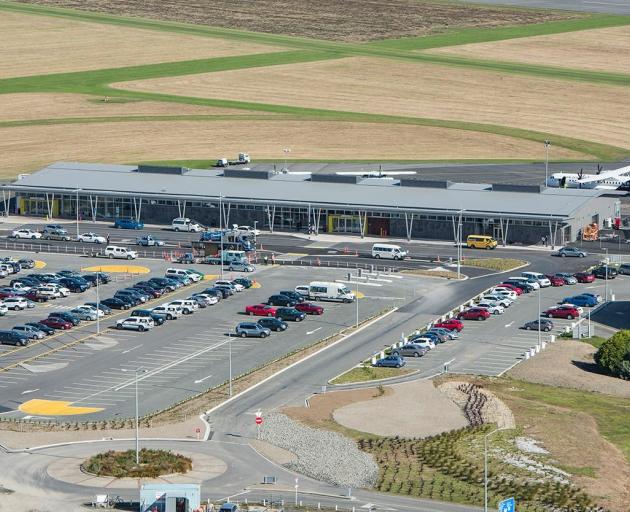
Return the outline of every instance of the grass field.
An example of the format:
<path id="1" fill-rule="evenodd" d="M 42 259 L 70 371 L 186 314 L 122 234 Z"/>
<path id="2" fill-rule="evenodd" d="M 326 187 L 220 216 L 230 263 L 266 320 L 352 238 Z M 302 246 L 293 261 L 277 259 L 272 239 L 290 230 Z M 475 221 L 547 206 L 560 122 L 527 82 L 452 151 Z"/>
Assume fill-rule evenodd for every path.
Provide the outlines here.
<path id="1" fill-rule="evenodd" d="M 431 53 L 454 55 L 470 58 L 517 62 L 521 63 L 560 66 L 572 68 L 630 74 L 630 59 L 618 57 L 630 54 L 630 26 L 616 27 L 531 37 L 447 47 L 434 50 Z"/>
<path id="2" fill-rule="evenodd" d="M 71 20 L 44 16 L 3 11 L 0 17 L 0 31 L 3 35 L 3 44 L 0 48 L 0 78 L 89 70 L 216 57 L 270 52 L 277 48 L 260 44 L 179 34 Z"/>
<path id="3" fill-rule="evenodd" d="M 355 112 L 431 118 L 500 125 L 554 133 L 559 135 L 630 148 L 630 130 L 625 109 L 630 102 L 630 88 L 532 77 L 448 66 L 376 58 L 354 57 L 350 58 L 249 69 L 171 77 L 123 83 L 114 86 L 129 90 L 223 99 Z"/>

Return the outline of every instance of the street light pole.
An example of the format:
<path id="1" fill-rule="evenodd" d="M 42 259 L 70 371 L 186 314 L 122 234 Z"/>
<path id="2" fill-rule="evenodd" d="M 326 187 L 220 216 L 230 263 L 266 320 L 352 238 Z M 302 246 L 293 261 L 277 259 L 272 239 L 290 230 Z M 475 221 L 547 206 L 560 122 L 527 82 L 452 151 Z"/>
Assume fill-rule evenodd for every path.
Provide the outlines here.
<path id="1" fill-rule="evenodd" d="M 484 436 L 484 512 L 488 512 L 488 438 L 495 433 L 504 430 L 508 429 L 504 427 L 502 428 L 498 428 L 485 435 Z"/>
<path id="2" fill-rule="evenodd" d="M 291 151 L 291 149 L 289 148 L 283 148 L 283 150 L 285 157 L 285 161 L 284 170 L 287 171 L 288 171 L 287 162 L 287 156 Z"/>
<path id="3" fill-rule="evenodd" d="M 232 385 L 232 355 L 231 340 L 231 336 L 230 336 L 228 341 L 229 357 L 229 396 L 231 397 L 233 392 Z"/>
<path id="4" fill-rule="evenodd" d="M 608 252 L 608 248 L 605 248 L 606 253 L 605 264 L 605 302 L 608 302 Z"/>
<path id="5" fill-rule="evenodd" d="M 256 248 L 257 236 L 257 225 L 258 221 L 256 220 L 254 220 L 254 244 Z"/>
<path id="6" fill-rule="evenodd" d="M 462 249 L 462 222 L 463 208 L 459 212 L 457 232 L 457 241 L 456 239 L 457 247 L 457 278 L 460 279 L 461 277 L 461 257 L 463 252 Z"/>
<path id="7" fill-rule="evenodd" d="M 357 278 L 355 290 L 356 313 L 356 323 L 355 328 L 358 328 L 359 320 L 359 299 L 358 294 L 359 290 L 358 287 L 359 283 L 358 278 L 358 268 L 357 271 Z"/>
<path id="8" fill-rule="evenodd" d="M 221 193 L 219 197 L 219 201 L 220 227 L 219 225 L 220 231 L 220 253 L 219 257 L 220 261 L 220 275 L 222 281 L 224 277 L 224 271 L 223 266 L 224 262 L 223 247 L 223 240 L 224 236 L 223 229 L 223 209 L 222 202 L 223 194 Z"/>
<path id="9" fill-rule="evenodd" d="M 541 302 L 542 286 L 540 286 L 538 290 L 538 346 L 541 346 Z"/>
<path id="10" fill-rule="evenodd" d="M 79 239 L 79 191 L 82 190 L 78 187 L 77 186 L 76 193 L 76 235 L 78 241 Z"/>
<path id="11" fill-rule="evenodd" d="M 548 171 L 549 149 L 549 148 L 551 144 L 550 140 L 546 140 L 544 141 L 546 157 L 545 164 L 545 183 L 544 185 L 547 189 Z"/>
<path id="12" fill-rule="evenodd" d="M 96 283 L 96 316 L 97 334 L 100 334 L 100 314 L 99 316 L 100 311 L 99 304 L 99 286 L 100 278 L 99 274 L 97 274 Z"/>

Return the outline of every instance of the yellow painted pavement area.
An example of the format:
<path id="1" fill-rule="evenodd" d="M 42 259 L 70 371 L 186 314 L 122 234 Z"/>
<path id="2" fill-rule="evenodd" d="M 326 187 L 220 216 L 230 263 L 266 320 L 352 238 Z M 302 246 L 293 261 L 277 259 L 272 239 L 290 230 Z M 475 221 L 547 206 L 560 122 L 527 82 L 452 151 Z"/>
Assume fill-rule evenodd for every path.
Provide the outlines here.
<path id="1" fill-rule="evenodd" d="M 143 266 L 133 265 L 100 265 L 98 266 L 85 267 L 81 269 L 82 271 L 93 272 L 99 272 L 122 273 L 130 273 L 145 274 L 150 272 L 149 268 Z"/>
<path id="2" fill-rule="evenodd" d="M 34 264 L 34 268 L 36 269 L 40 269 L 46 267 L 46 262 L 39 260 L 35 260 Z"/>
<path id="3" fill-rule="evenodd" d="M 60 416 L 79 415 L 93 413 L 102 411 L 104 408 L 88 407 L 81 407 L 73 406 L 72 402 L 51 400 L 36 399 L 32 399 L 19 406 L 19 410 L 24 413 L 32 415 L 55 416 Z"/>

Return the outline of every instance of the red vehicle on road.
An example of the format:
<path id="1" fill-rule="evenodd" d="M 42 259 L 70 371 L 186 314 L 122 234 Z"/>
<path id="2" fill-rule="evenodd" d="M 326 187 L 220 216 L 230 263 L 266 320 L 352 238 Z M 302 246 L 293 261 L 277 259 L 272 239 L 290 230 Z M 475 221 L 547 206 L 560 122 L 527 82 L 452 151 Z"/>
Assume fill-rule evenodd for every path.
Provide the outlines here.
<path id="1" fill-rule="evenodd" d="M 50 317 L 43 320 L 39 321 L 39 323 L 58 330 L 67 330 L 73 327 L 72 323 L 65 320 L 59 317 Z"/>
<path id="2" fill-rule="evenodd" d="M 545 275 L 545 277 L 549 279 L 553 287 L 557 287 L 564 286 L 565 282 L 562 278 L 555 275 Z"/>
<path id="3" fill-rule="evenodd" d="M 295 309 L 304 313 L 309 314 L 322 315 L 324 312 L 324 307 L 311 303 L 305 302 L 303 303 L 299 303 L 294 306 Z"/>
<path id="4" fill-rule="evenodd" d="M 277 310 L 277 308 L 264 304 L 258 304 L 254 305 L 246 306 L 245 313 L 251 316 L 258 316 L 275 317 Z"/>
<path id="5" fill-rule="evenodd" d="M 471 307 L 457 314 L 457 318 L 461 320 L 461 319 L 474 320 L 485 320 L 491 316 L 491 315 L 487 309 L 479 307 Z"/>
<path id="6" fill-rule="evenodd" d="M 505 288 L 515 292 L 518 296 L 522 295 L 523 291 L 522 289 L 514 285 L 507 283 L 502 283 L 497 286 L 498 287 Z"/>
<path id="7" fill-rule="evenodd" d="M 444 328 L 450 330 L 454 330 L 458 332 L 462 331 L 465 325 L 460 320 L 452 318 L 454 319 L 448 319 L 444 321 L 438 322 L 433 325 L 433 327 L 438 328 Z"/>
<path id="8" fill-rule="evenodd" d="M 569 305 L 561 305 L 559 306 L 550 308 L 542 313 L 542 315 L 551 318 L 564 318 L 570 320 L 574 318 L 579 318 L 580 314 L 577 308 L 573 306 Z"/>
<path id="9" fill-rule="evenodd" d="M 574 275 L 579 283 L 591 283 L 595 280 L 595 276 L 592 273 L 588 272 L 579 272 Z"/>

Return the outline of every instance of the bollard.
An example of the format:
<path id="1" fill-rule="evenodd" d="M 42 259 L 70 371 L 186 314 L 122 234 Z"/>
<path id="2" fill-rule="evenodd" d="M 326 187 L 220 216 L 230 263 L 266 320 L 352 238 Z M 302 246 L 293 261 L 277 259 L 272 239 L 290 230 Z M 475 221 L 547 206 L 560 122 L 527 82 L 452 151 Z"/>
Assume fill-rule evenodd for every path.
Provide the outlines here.
<path id="1" fill-rule="evenodd" d="M 376 357 L 372 357 L 372 359 L 371 364 L 374 365 L 376 364 L 377 360 L 377 358 Z"/>
<path id="2" fill-rule="evenodd" d="M 549 340 L 550 343 L 555 343 L 556 339 L 556 336 L 554 335 L 550 335 Z"/>
<path id="3" fill-rule="evenodd" d="M 536 353 L 539 353 L 541 349 L 540 345 L 538 343 L 535 347 Z"/>
<path id="4" fill-rule="evenodd" d="M 524 355 L 526 360 L 529 359 L 530 359 L 531 356 L 530 355 L 529 351 L 526 351 Z"/>
<path id="5" fill-rule="evenodd" d="M 611 294 L 611 302 L 614 302 L 615 300 L 615 295 L 613 294 Z"/>
<path id="6" fill-rule="evenodd" d="M 384 351 L 381 351 L 380 353 L 380 357 L 382 360 L 385 356 L 385 355 Z"/>
<path id="7" fill-rule="evenodd" d="M 545 341 L 541 341 L 541 348 L 543 351 L 546 347 L 547 343 Z"/>
<path id="8" fill-rule="evenodd" d="M 299 506 L 302 507 L 302 500 L 299 501 Z"/>
<path id="9" fill-rule="evenodd" d="M 530 349 L 530 355 L 531 357 L 535 356 L 536 352 L 534 347 L 533 347 L 531 348 Z"/>
<path id="10" fill-rule="evenodd" d="M 321 505 L 319 501 L 317 506 L 318 510 L 321 510 Z"/>

